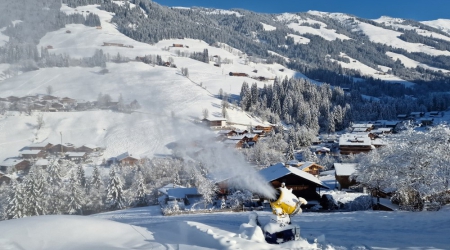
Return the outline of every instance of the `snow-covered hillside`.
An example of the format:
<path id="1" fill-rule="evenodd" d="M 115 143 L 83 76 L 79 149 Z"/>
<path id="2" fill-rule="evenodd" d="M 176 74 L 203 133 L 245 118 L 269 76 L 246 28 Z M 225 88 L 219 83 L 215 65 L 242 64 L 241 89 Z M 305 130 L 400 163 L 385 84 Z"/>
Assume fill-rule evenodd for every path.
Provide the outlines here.
<path id="1" fill-rule="evenodd" d="M 335 19 L 347 26 L 350 27 L 352 32 L 361 32 L 368 37 L 370 41 L 387 45 L 396 48 L 400 48 L 404 49 L 409 52 L 420 52 L 434 56 L 443 55 L 450 56 L 450 51 L 438 50 L 430 46 L 418 43 L 412 43 L 401 40 L 399 37 L 402 33 L 394 30 L 388 29 L 364 22 L 359 21 L 354 17 L 346 14 L 340 13 L 332 13 L 313 11 L 307 12 L 313 15 L 328 17 Z M 387 19 L 389 21 L 388 26 L 393 23 L 399 27 L 410 29 L 415 29 L 411 26 L 400 26 L 392 19 L 381 18 L 376 20 L 381 23 L 386 23 Z M 424 36 L 426 36 L 437 33 L 423 33 Z M 422 34 L 419 31 L 418 34 Z"/>
<path id="2" fill-rule="evenodd" d="M 187 39 L 164 40 L 155 45 L 137 42 L 120 33 L 110 21 L 112 14 L 99 9 L 94 5 L 78 7 L 76 10 L 63 5 L 62 11 L 69 13 L 90 11 L 99 15 L 102 23 L 102 29 L 75 24 L 69 25 L 65 28 L 49 33 L 42 38 L 39 46 L 52 46 L 51 53 L 66 54 L 76 58 L 92 56 L 97 48 L 114 57 L 119 52 L 121 56 L 133 59 L 137 56 L 154 55 L 161 55 L 165 62 L 171 56 L 178 68 L 173 68 L 153 66 L 139 62 L 118 63 L 107 63 L 108 74 L 99 73 L 102 68 L 82 68 L 78 67 L 60 68 L 46 68 L 28 72 L 16 77 L 4 80 L 0 86 L 1 97 L 14 96 L 22 97 L 28 95 L 45 94 L 47 87 L 52 86 L 54 96 L 74 98 L 78 101 L 96 101 L 99 94 L 108 94 L 116 101 L 121 93 L 126 103 L 137 100 L 143 108 L 132 114 L 117 113 L 106 111 L 71 112 L 63 113 L 44 113 L 45 125 L 39 132 L 35 128 L 37 113 L 29 116 L 12 113 L 0 117 L 0 127 L 9 129 L 0 129 L 0 159 L 17 156 L 20 149 L 34 142 L 48 141 L 55 143 L 60 141 L 60 131 L 64 135 L 63 140 L 77 145 L 94 144 L 106 147 L 105 158 L 112 157 L 127 151 L 146 156 L 169 153 L 165 145 L 177 139 L 177 131 L 180 127 L 172 127 L 170 119 L 173 114 L 185 122 L 201 118 L 203 109 L 208 109 L 212 117 L 222 117 L 221 101 L 216 96 L 220 89 L 232 95 L 239 95 L 242 82 L 257 83 L 260 88 L 277 77 L 306 77 L 301 74 L 285 68 L 281 65 L 250 62 L 245 54 L 227 45 L 211 46 L 201 40 Z M 208 48 L 210 56 L 217 56 L 230 62 L 216 67 L 214 60 L 208 64 L 185 57 L 178 56 L 176 50 L 188 52 L 200 52 Z M 258 125 L 261 121 L 235 109 L 227 110 L 230 122 L 245 125 Z M 102 46 L 104 42 L 122 43 L 133 47 Z M 249 77 L 231 77 L 228 72 L 238 72 L 247 73 Z M 189 79 L 181 75 L 180 68 L 189 68 Z M 271 80 L 264 82 L 249 78 L 261 76 Z M 185 48 L 172 48 L 172 44 L 183 44 Z"/>
<path id="3" fill-rule="evenodd" d="M 448 33 L 450 36 L 450 19 L 436 19 L 438 20 L 425 21 L 421 22 L 432 27 L 442 30 L 442 31 Z"/>
<path id="4" fill-rule="evenodd" d="M 144 207 L 95 215 L 90 217 L 70 216 L 41 216 L 0 222 L 0 248 L 6 249 L 169 249 L 331 249 L 447 249 L 450 241 L 444 234 L 450 230 L 448 219 L 450 211 L 447 207 L 437 212 L 420 213 L 406 212 L 376 212 L 372 211 L 340 213 L 304 213 L 293 217 L 293 223 L 299 224 L 301 240 L 277 245 L 271 245 L 254 239 L 252 240 L 240 229 L 240 225 L 248 222 L 249 212 L 241 213 L 226 213 L 204 214 L 165 217 L 161 215 L 159 207 Z M 263 225 L 269 221 L 270 212 L 257 212 L 260 221 Z"/>
<path id="5" fill-rule="evenodd" d="M 375 78 L 377 78 L 384 81 L 403 84 L 408 87 L 410 87 L 414 85 L 414 83 L 406 81 L 402 79 L 391 74 L 384 73 L 389 69 L 384 68 L 383 66 L 379 66 L 380 70 L 374 69 L 362 63 L 357 60 L 350 57 L 342 53 L 341 52 L 341 57 L 349 60 L 349 63 L 332 59 L 329 60 L 336 61 L 344 68 L 351 69 L 353 69 L 361 72 L 362 75 L 369 76 Z"/>

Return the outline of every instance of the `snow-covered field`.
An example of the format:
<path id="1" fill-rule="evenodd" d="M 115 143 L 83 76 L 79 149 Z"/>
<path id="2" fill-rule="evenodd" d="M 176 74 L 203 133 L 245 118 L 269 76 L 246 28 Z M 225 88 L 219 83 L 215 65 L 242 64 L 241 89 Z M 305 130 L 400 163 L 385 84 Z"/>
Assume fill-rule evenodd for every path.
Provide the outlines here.
<path id="1" fill-rule="evenodd" d="M 240 224 L 247 223 L 250 212 L 202 214 L 165 217 L 161 215 L 159 207 L 155 206 L 118 211 L 94 215 L 88 217 L 76 216 L 41 216 L 0 222 L 0 249 L 148 249 L 326 249 L 330 250 L 337 249 L 393 249 L 448 249 L 450 242 L 448 235 L 450 231 L 450 207 L 446 207 L 436 212 L 383 212 L 365 211 L 341 213 L 320 213 L 308 212 L 293 217 L 293 223 L 300 225 L 300 241 L 276 245 L 270 245 L 257 239 L 248 239 L 240 228 Z M 270 212 L 257 212 L 260 221 L 263 225 L 269 221 Z"/>
<path id="2" fill-rule="evenodd" d="M 410 68 L 414 68 L 419 67 L 430 70 L 437 71 L 441 71 L 445 73 L 446 73 L 450 72 L 449 70 L 433 67 L 427 65 L 416 61 L 409 58 L 403 55 L 391 52 L 389 52 L 385 53 L 389 56 L 395 61 L 398 59 L 400 60 L 405 67 Z"/>
<path id="3" fill-rule="evenodd" d="M 448 33 L 450 36 L 450 19 L 436 19 L 438 20 L 425 21 L 421 22 L 432 27 L 442 30 L 442 31 Z"/>

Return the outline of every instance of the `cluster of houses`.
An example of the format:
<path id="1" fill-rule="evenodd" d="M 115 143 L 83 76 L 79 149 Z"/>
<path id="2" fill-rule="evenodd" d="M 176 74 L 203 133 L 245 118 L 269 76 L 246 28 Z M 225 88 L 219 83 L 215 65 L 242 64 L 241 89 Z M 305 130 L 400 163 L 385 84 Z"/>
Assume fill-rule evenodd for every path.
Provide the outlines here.
<path id="1" fill-rule="evenodd" d="M 37 95 L 33 96 L 26 96 L 24 97 L 10 96 L 3 98 L 0 97 L 0 102 L 6 104 L 9 109 L 13 110 L 29 112 L 33 111 L 50 112 L 73 111 L 71 110 L 83 111 L 87 110 L 92 109 L 98 106 L 96 101 L 91 102 L 87 101 L 78 101 L 74 99 L 67 97 L 63 97 L 63 98 L 50 95 Z M 109 101 L 99 108 L 107 109 L 111 109 L 118 110 L 118 102 Z"/>
<path id="2" fill-rule="evenodd" d="M 7 174 L 8 169 L 19 173 L 27 173 L 30 169 L 33 166 L 46 168 L 49 163 L 49 158 L 57 156 L 61 159 L 65 159 L 77 163 L 82 163 L 89 159 L 89 157 L 94 155 L 99 156 L 103 155 L 104 148 L 98 146 L 86 144 L 78 147 L 70 143 L 59 144 L 54 144 L 47 142 L 42 142 L 29 145 L 21 149 L 16 157 L 10 157 L 0 162 L 0 184 L 6 181 L 10 181 L 11 176 Z M 141 157 L 126 152 L 116 157 L 112 157 L 103 163 L 108 164 L 116 164 L 124 166 L 133 166 L 142 162 Z"/>
<path id="3" fill-rule="evenodd" d="M 32 165 L 44 167 L 48 166 L 48 162 L 47 158 L 52 155 L 56 155 L 63 156 L 65 159 L 79 163 L 84 161 L 87 159 L 88 155 L 94 152 L 101 152 L 103 149 L 97 146 L 88 144 L 78 147 L 70 143 L 60 144 L 54 144 L 47 142 L 43 142 L 29 145 L 23 148 L 18 152 L 18 156 L 5 159 L 4 161 L 0 163 L 0 171 L 6 171 L 10 166 L 17 171 L 28 171 Z"/>
<path id="4" fill-rule="evenodd" d="M 317 178 L 319 170 L 325 168 L 313 162 L 306 162 L 290 161 L 286 163 L 278 163 L 269 167 L 259 171 L 259 173 L 264 179 L 268 183 L 275 188 L 279 188 L 283 182 L 288 188 L 292 188 L 294 194 L 304 198 L 310 202 L 310 206 L 316 205 L 320 200 L 320 189 L 329 189 L 328 186 Z M 187 188 L 179 185 L 169 184 L 159 189 L 161 195 L 158 200 L 161 206 L 172 206 L 176 203 L 181 210 L 201 200 L 201 196 L 196 188 Z M 235 182 L 234 178 L 228 178 L 224 180 L 216 181 L 215 182 L 218 188 L 218 197 L 227 200 L 227 196 L 233 193 L 235 190 L 231 184 Z"/>
<path id="5" fill-rule="evenodd" d="M 434 118 L 438 117 L 442 117 L 445 113 L 441 111 L 431 111 L 427 113 L 425 112 L 412 112 L 408 114 L 400 114 L 396 117 L 400 120 L 407 120 L 416 122 L 417 125 L 427 126 L 431 126 L 434 122 Z"/>

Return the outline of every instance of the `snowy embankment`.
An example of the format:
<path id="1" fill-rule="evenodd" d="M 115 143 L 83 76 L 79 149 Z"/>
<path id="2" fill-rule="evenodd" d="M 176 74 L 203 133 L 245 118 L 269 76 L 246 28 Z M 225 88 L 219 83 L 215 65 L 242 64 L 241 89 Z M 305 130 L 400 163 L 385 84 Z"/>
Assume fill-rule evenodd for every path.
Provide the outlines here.
<path id="1" fill-rule="evenodd" d="M 203 214 L 165 217 L 161 215 L 159 207 L 153 206 L 98 214 L 89 217 L 73 216 L 41 216 L 0 222 L 0 248 L 5 249 L 329 249 L 448 249 L 450 241 L 445 232 L 450 232 L 450 207 L 444 207 L 441 211 L 416 213 L 410 212 L 381 212 L 366 211 L 343 213 L 304 213 L 293 217 L 293 223 L 300 224 L 302 241 L 290 242 L 280 245 L 269 245 L 256 239 L 250 240 L 239 227 L 248 221 L 249 212 L 240 213 Z M 265 225 L 269 220 L 270 212 L 258 212 L 260 222 Z"/>

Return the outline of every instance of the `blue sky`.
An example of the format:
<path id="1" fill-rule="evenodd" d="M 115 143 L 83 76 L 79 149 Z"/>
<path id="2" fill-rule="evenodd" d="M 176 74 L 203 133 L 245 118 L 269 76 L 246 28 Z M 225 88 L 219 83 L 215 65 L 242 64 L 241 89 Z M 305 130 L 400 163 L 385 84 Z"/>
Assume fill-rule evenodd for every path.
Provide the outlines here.
<path id="1" fill-rule="evenodd" d="M 360 17 L 372 19 L 377 18 L 383 15 L 421 21 L 430 20 L 441 18 L 450 19 L 450 0 L 269 0 L 271 1 L 263 0 L 156 0 L 157 3 L 168 6 L 180 6 L 187 7 L 196 6 L 226 9 L 237 8 L 241 8 L 259 12 L 270 13 L 293 12 L 304 12 L 310 10 L 316 10 L 328 12 L 341 12 L 355 15 Z"/>

